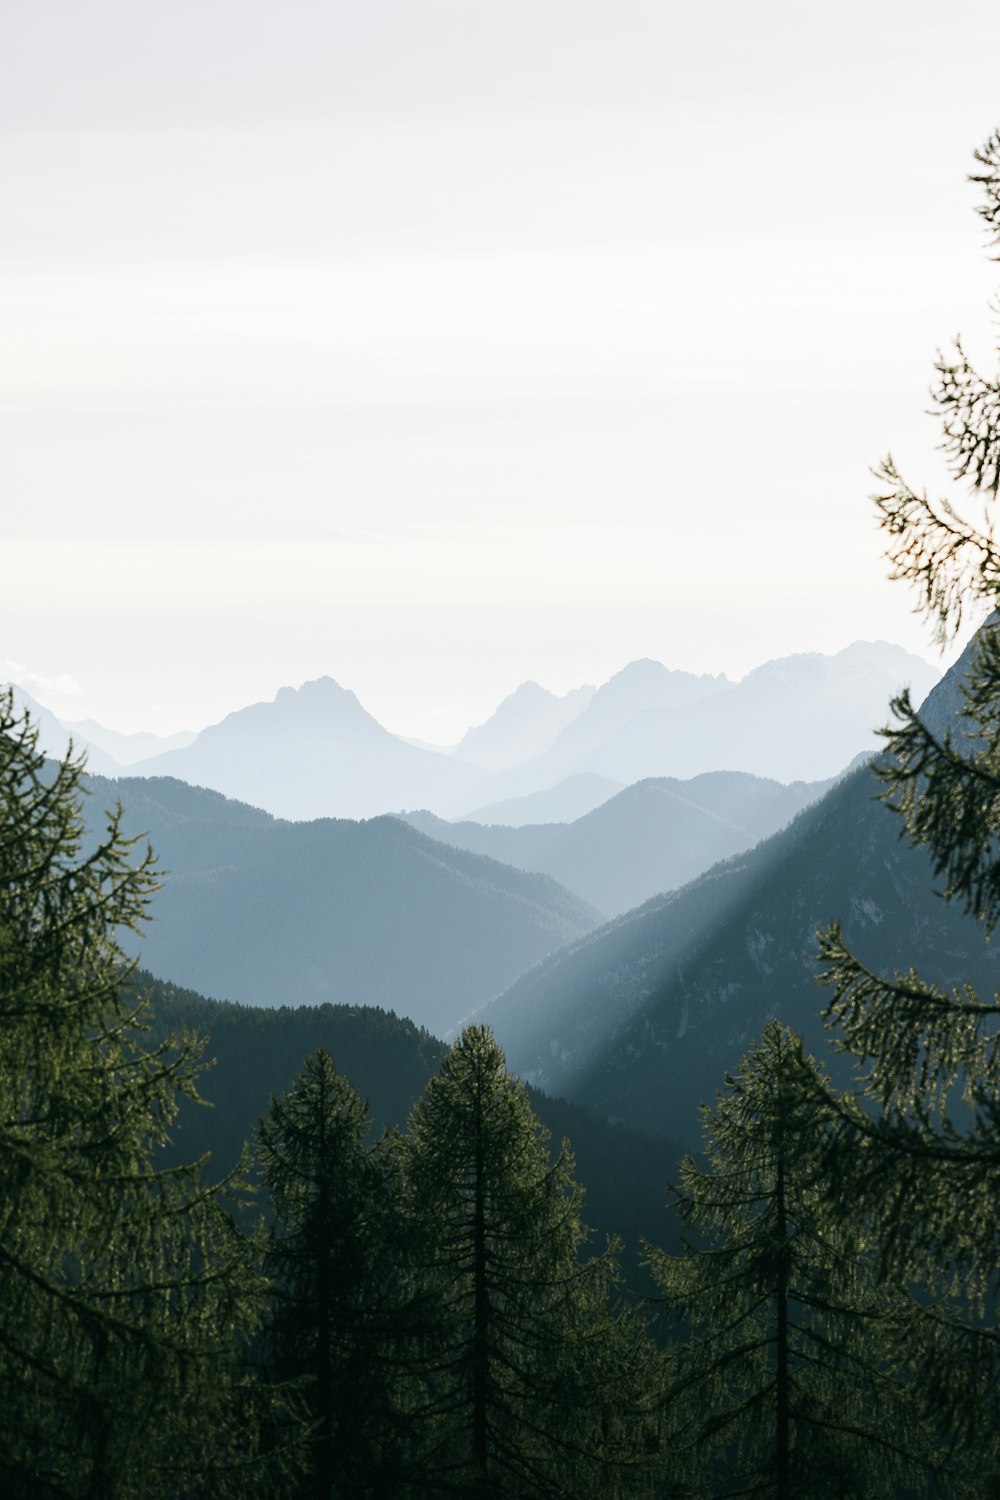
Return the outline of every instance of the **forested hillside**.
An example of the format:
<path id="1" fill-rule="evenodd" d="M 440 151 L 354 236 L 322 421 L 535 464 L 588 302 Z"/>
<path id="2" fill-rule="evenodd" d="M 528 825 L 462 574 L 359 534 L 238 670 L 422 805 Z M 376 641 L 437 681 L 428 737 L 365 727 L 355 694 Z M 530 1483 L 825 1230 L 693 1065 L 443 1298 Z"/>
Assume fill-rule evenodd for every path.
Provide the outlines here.
<path id="1" fill-rule="evenodd" d="M 412 1107 L 446 1055 L 446 1045 L 406 1019 L 374 1007 L 332 1005 L 268 1008 L 213 1001 L 140 973 L 134 981 L 136 992 L 150 1003 L 155 1036 L 166 1036 L 186 1029 L 209 1039 L 205 1055 L 210 1064 L 199 1090 L 210 1108 L 182 1102 L 168 1159 L 181 1161 L 212 1153 L 212 1172 L 223 1175 L 233 1168 L 271 1098 L 290 1088 L 306 1057 L 322 1047 L 369 1105 L 372 1136 L 389 1127 L 405 1127 Z M 674 1175 L 683 1147 L 675 1141 L 613 1124 L 596 1114 L 537 1090 L 528 1090 L 533 1110 L 549 1132 L 555 1149 L 566 1138 L 574 1155 L 576 1174 L 585 1191 L 583 1217 L 602 1244 L 607 1236 L 620 1236 L 630 1285 L 649 1289 L 648 1279 L 639 1272 L 641 1237 L 672 1242 L 674 1232 L 665 1215 L 664 1184 Z"/>

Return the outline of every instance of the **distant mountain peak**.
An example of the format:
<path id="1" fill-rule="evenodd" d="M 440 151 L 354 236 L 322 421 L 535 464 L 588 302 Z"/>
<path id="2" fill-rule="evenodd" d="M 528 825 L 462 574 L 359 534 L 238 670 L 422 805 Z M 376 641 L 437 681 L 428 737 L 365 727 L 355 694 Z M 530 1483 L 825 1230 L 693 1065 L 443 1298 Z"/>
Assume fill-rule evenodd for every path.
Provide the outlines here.
<path id="1" fill-rule="evenodd" d="M 258 704 L 256 708 L 276 717 L 279 723 L 309 730 L 324 730 L 331 727 L 363 729 L 368 732 L 385 736 L 389 733 L 367 712 L 353 691 L 343 687 L 328 675 L 307 681 L 299 687 L 284 686 L 277 691 L 272 704 Z"/>
<path id="2" fill-rule="evenodd" d="M 725 674 L 697 673 L 680 668 L 671 668 L 656 659 L 644 657 L 629 662 L 598 689 L 595 698 L 606 700 L 623 692 L 659 692 L 671 698 L 679 690 L 682 694 L 688 685 L 695 687 L 696 692 L 726 688 L 733 685 Z"/>
<path id="3" fill-rule="evenodd" d="M 797 653 L 768 661 L 746 674 L 741 685 L 757 683 L 791 685 L 854 683 L 861 677 L 886 680 L 889 694 L 905 684 L 911 685 L 918 702 L 941 676 L 940 671 L 904 648 L 882 640 L 873 641 L 857 640 L 833 654 L 814 652 Z"/>
<path id="4" fill-rule="evenodd" d="M 280 688 L 274 698 L 274 703 L 286 703 L 294 701 L 348 701 L 361 706 L 354 692 L 341 686 L 335 679 L 328 675 L 306 681 L 298 688 L 287 686 Z"/>
<path id="5" fill-rule="evenodd" d="M 457 757 L 491 770 L 501 770 L 536 757 L 547 749 L 559 733 L 585 709 L 595 692 L 594 686 L 584 685 L 559 696 L 532 680 L 528 680 L 503 699 L 489 719 L 469 729 L 455 749 Z"/>

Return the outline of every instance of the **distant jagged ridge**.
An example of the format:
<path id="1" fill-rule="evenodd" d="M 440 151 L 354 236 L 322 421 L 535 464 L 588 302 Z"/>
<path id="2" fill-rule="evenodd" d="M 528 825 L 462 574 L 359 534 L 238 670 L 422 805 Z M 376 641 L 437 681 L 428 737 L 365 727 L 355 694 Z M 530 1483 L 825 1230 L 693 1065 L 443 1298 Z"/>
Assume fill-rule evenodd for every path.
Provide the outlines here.
<path id="1" fill-rule="evenodd" d="M 723 677 L 699 676 L 646 660 L 633 662 L 592 693 L 543 753 L 494 771 L 453 754 L 410 744 L 382 727 L 350 692 L 328 677 L 279 691 L 273 702 L 250 705 L 202 731 L 191 744 L 132 765 L 133 775 L 170 775 L 218 790 L 287 818 L 364 817 L 421 807 L 447 818 L 542 791 L 586 772 L 622 786 L 648 777 L 691 777 L 707 770 L 737 770 L 785 781 L 821 779 L 837 774 L 859 751 L 875 747 L 874 733 L 892 693 L 909 680 L 918 698 L 937 674 L 927 664 L 894 646 L 860 642 L 833 657 L 806 655 L 772 661 L 735 684 Z M 582 700 L 560 699 L 539 690 L 513 698 L 520 733 L 539 743 L 552 731 L 551 704 L 532 720 L 532 705 L 555 703 L 564 714 Z M 500 760 L 515 752 L 497 712 L 489 756 Z"/>
<path id="2" fill-rule="evenodd" d="M 177 777 L 192 784 L 208 786 L 287 818 L 306 820 L 326 816 L 365 818 L 413 805 L 431 804 L 454 812 L 491 794 L 491 774 L 451 756 L 411 745 L 386 730 L 363 708 L 354 694 L 326 676 L 296 689 L 282 688 L 271 703 L 254 703 L 202 731 L 192 744 L 135 765 L 131 774 Z"/>
<path id="3" fill-rule="evenodd" d="M 584 710 L 596 692 L 595 686 L 584 685 L 563 695 L 556 695 L 532 681 L 522 684 L 504 700 L 485 722 L 469 729 L 454 749 L 455 756 L 491 770 L 501 770 L 543 754 L 562 730 Z"/>

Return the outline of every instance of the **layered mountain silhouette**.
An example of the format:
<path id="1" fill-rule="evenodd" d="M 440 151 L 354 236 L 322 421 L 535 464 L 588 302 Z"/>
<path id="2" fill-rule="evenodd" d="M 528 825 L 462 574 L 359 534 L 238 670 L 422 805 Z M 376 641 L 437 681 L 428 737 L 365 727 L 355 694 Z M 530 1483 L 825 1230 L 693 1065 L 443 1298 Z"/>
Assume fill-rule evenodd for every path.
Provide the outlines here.
<path id="1" fill-rule="evenodd" d="M 95 740 L 89 738 L 83 731 L 83 725 L 67 726 L 17 684 L 11 684 L 15 706 L 20 713 L 27 712 L 39 736 L 39 748 L 53 759 L 63 759 L 71 744 L 75 752 L 86 754 L 87 765 L 95 772 L 115 776 L 121 769 L 120 763 Z"/>
<path id="2" fill-rule="evenodd" d="M 502 702 L 487 721 L 470 729 L 455 748 L 455 755 L 462 759 L 491 770 L 503 770 L 544 753 L 563 729 L 579 716 L 595 694 L 594 686 L 584 685 L 561 696 L 554 694 L 531 680 L 522 684 Z"/>
<path id="3" fill-rule="evenodd" d="M 602 911 L 613 915 L 625 912 L 661 892 L 683 885 L 719 860 L 742 851 L 787 824 L 793 816 L 828 790 L 830 782 L 784 784 L 737 772 L 716 771 L 685 781 L 667 778 L 640 780 L 573 822 L 532 826 L 484 826 L 473 821 L 447 822 L 428 812 L 407 813 L 406 821 L 428 835 L 454 847 L 488 855 L 521 869 L 546 873 Z"/>
<path id="4" fill-rule="evenodd" d="M 877 748 L 876 730 L 884 722 L 891 697 L 906 682 L 919 702 L 940 675 L 917 657 L 885 642 L 857 642 L 833 657 L 807 653 L 769 662 L 733 685 L 723 679 L 713 692 L 707 686 L 686 702 L 647 705 L 599 737 L 584 722 L 601 707 L 599 692 L 583 715 L 560 736 L 545 759 L 560 767 L 596 773 L 628 784 L 652 776 L 669 775 L 685 779 L 709 770 L 738 770 L 782 781 L 818 780 L 835 775 L 862 750 Z"/>
<path id="5" fill-rule="evenodd" d="M 306 819 L 330 815 L 361 819 L 415 805 L 429 805 L 450 814 L 488 795 L 493 783 L 488 772 L 450 756 L 411 745 L 384 729 L 361 705 L 355 695 L 326 676 L 296 689 L 282 688 L 271 703 L 257 703 L 229 715 L 218 724 L 203 730 L 192 744 L 145 761 L 132 769 L 138 774 L 172 776 L 265 808 L 283 818 Z"/>
<path id="6" fill-rule="evenodd" d="M 495 763 L 549 737 L 555 718 L 586 702 L 543 753 L 501 771 L 410 743 L 383 729 L 351 693 L 328 677 L 278 692 L 273 702 L 253 704 L 202 731 L 192 743 L 132 765 L 132 775 L 173 775 L 192 784 L 208 786 L 287 818 L 368 817 L 405 808 L 425 808 L 448 819 L 548 790 L 583 774 L 622 786 L 651 777 L 689 778 L 707 770 L 740 770 L 782 781 L 819 780 L 837 774 L 859 751 L 877 746 L 874 731 L 884 719 L 890 695 L 908 681 L 919 697 L 937 674 L 918 658 L 883 643 L 857 643 L 835 657 L 801 656 L 769 663 L 738 683 L 669 669 L 654 661 L 635 661 L 594 692 L 557 699 L 532 685 L 515 693 L 473 740 L 473 753 Z"/>
<path id="7" fill-rule="evenodd" d="M 286 822 L 216 793 L 167 778 L 106 780 L 93 777 L 87 815 L 96 827 L 103 809 L 121 799 L 126 834 L 148 834 L 164 871 L 147 932 L 134 946 L 145 966 L 177 983 L 212 995 L 265 1005 L 336 1002 L 391 1007 L 441 1035 L 533 963 L 600 923 L 602 916 L 543 874 L 529 874 L 433 841 L 396 818 Z"/>
<path id="8" fill-rule="evenodd" d="M 625 731 L 643 714 L 657 712 L 675 716 L 702 700 L 726 695 L 734 686 L 725 676 L 700 675 L 669 669 L 655 660 L 642 659 L 632 662 L 596 690 L 581 713 L 556 737 L 549 750 L 527 766 L 512 769 L 506 779 L 511 788 L 523 791 L 539 789 L 578 771 L 594 769 L 587 761 L 612 736 Z M 618 777 L 612 772 L 599 772 L 621 782 L 639 779 L 631 776 Z"/>
<path id="9" fill-rule="evenodd" d="M 160 754 L 186 747 L 198 737 L 195 731 L 183 731 L 167 736 L 144 731 L 125 733 L 113 730 L 91 719 L 79 721 L 61 721 L 76 741 L 89 746 L 88 761 L 94 770 L 102 769 L 93 759 L 94 748 L 99 750 L 120 767 L 126 767 Z"/>
<path id="10" fill-rule="evenodd" d="M 544 961 L 483 1010 L 480 1018 L 493 1025 L 515 1068 L 538 1084 L 636 1125 L 666 1131 L 697 1144 L 699 1104 L 709 1101 L 771 1016 L 777 1016 L 805 1034 L 808 1044 L 830 1055 L 830 1042 L 820 1018 L 825 993 L 815 982 L 816 931 L 838 918 L 848 940 L 871 969 L 890 972 L 915 965 L 926 979 L 948 985 L 969 978 L 989 994 L 997 987 L 996 954 L 983 944 L 980 927 L 937 897 L 927 852 L 901 840 L 899 819 L 879 801 L 874 772 L 865 765 L 760 847 L 712 868 L 690 885 L 646 904 Z M 926 702 L 926 716 L 940 727 L 954 722 L 959 705 L 957 681 L 969 661 L 968 652 Z"/>
<path id="11" fill-rule="evenodd" d="M 70 721 L 60 719 L 17 684 L 11 684 L 16 706 L 27 711 L 39 733 L 39 747 L 52 758 L 62 758 L 71 744 L 76 752 L 85 753 L 88 766 L 95 773 L 111 776 L 119 774 L 128 764 L 191 743 L 196 737 L 193 732 L 184 732 L 171 736 L 161 736 L 144 732 L 125 734 L 107 728 L 94 720 Z"/>
<path id="12" fill-rule="evenodd" d="M 622 783 L 590 773 L 581 773 L 566 778 L 540 791 L 496 802 L 467 812 L 462 820 L 485 824 L 499 824 L 514 827 L 532 824 L 572 822 L 599 806 L 622 789 Z"/>

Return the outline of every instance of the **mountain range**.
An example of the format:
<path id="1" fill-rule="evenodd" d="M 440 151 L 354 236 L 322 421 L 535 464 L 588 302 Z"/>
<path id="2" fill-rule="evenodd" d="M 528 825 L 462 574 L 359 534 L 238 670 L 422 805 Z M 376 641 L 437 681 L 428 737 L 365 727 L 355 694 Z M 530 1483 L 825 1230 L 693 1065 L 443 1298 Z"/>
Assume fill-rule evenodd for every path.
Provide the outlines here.
<path id="1" fill-rule="evenodd" d="M 491 773 L 449 755 L 411 745 L 383 728 L 362 706 L 354 694 L 326 676 L 296 688 L 281 688 L 272 703 L 258 703 L 240 710 L 202 731 L 191 745 L 161 754 L 132 767 L 132 774 L 176 777 L 192 784 L 210 787 L 291 820 L 323 817 L 366 818 L 413 805 L 428 805 L 454 812 L 488 796 L 492 785 Z"/>
<path id="2" fill-rule="evenodd" d="M 168 750 L 192 743 L 196 737 L 193 732 L 183 732 L 167 737 L 145 732 L 124 735 L 92 721 L 62 721 L 18 685 L 13 683 L 14 700 L 20 711 L 27 711 L 39 733 L 40 748 L 53 758 L 62 758 L 72 742 L 74 750 L 85 754 L 88 767 L 92 772 L 112 776 L 119 774 L 125 766 Z"/>
<path id="3" fill-rule="evenodd" d="M 592 685 L 584 685 L 561 696 L 552 693 L 532 680 L 522 684 L 504 700 L 483 724 L 470 728 L 453 751 L 457 757 L 490 770 L 500 771 L 544 753 L 561 732 L 584 711 L 597 690 Z"/>
<path id="4" fill-rule="evenodd" d="M 744 850 L 788 823 L 798 811 L 824 794 L 831 782 L 783 784 L 744 773 L 715 771 L 682 782 L 671 778 L 647 779 L 629 786 L 573 822 L 512 827 L 467 821 L 447 822 L 426 811 L 407 813 L 407 822 L 444 844 L 482 854 L 524 870 L 545 873 L 607 915 L 618 915 L 659 894 L 687 883 L 716 862 Z"/>
<path id="5" fill-rule="evenodd" d="M 121 798 L 127 834 L 149 833 L 165 870 L 149 930 L 138 950 L 144 964 L 176 983 L 261 1006 L 330 1002 L 390 1007 L 443 1036 L 474 1014 L 492 1024 L 515 1069 L 538 1086 L 642 1128 L 695 1141 L 698 1109 L 774 1013 L 804 1032 L 811 1045 L 828 1044 L 819 1016 L 823 996 L 813 982 L 816 928 L 840 917 L 849 940 L 876 969 L 917 965 L 944 984 L 968 977 L 990 989 L 996 966 L 976 927 L 935 896 L 926 855 L 900 840 L 898 822 L 880 801 L 867 763 L 827 791 L 814 784 L 785 785 L 732 772 L 640 780 L 570 824 L 508 828 L 447 824 L 430 813 L 366 820 L 287 821 L 219 793 L 165 777 L 90 778 L 89 816 L 97 827 L 100 809 Z M 821 678 L 844 689 L 853 652 L 834 672 L 810 659 L 792 659 L 759 679 L 769 691 L 806 691 Z M 305 706 L 324 722 L 330 698 L 377 744 L 386 732 L 334 683 L 285 698 L 293 719 Z M 750 843 L 808 802 L 786 828 L 606 923 L 600 913 L 646 895 L 650 884 L 675 885 L 738 838 Z M 957 683 L 967 656 L 928 697 L 924 712 L 941 726 L 953 723 L 960 704 Z M 695 714 L 714 702 L 738 700 L 743 684 L 716 685 L 684 709 Z M 632 678 L 664 679 L 642 664 Z M 593 711 L 604 689 L 597 689 L 578 719 Z M 863 681 L 871 676 L 870 656 L 858 668 Z M 554 870 L 590 900 L 556 882 Z"/>
<path id="6" fill-rule="evenodd" d="M 497 824 L 515 827 L 531 824 L 572 822 L 599 806 L 623 788 L 621 783 L 592 773 L 582 773 L 569 776 L 540 791 L 498 801 L 466 813 L 464 820 L 484 824 Z"/>
<path id="7" fill-rule="evenodd" d="M 873 769 L 865 764 L 782 830 L 750 852 L 716 865 L 688 886 L 653 900 L 544 960 L 481 1011 L 479 1018 L 491 1024 L 516 1070 L 539 1085 L 626 1122 L 697 1142 L 699 1106 L 712 1096 L 772 1015 L 796 1028 L 843 1073 L 820 1018 L 825 993 L 816 985 L 816 929 L 840 919 L 847 941 L 873 970 L 890 972 L 916 966 L 926 978 L 948 986 L 969 978 L 987 994 L 997 989 L 997 958 L 976 924 L 936 896 L 928 853 L 901 840 L 899 819 L 880 801 Z M 924 704 L 925 717 L 941 728 L 954 725 L 960 708 L 958 685 L 973 646 Z"/>
<path id="8" fill-rule="evenodd" d="M 398 819 L 289 821 L 171 778 L 90 778 L 87 814 L 93 832 L 101 827 L 103 810 L 121 801 L 125 834 L 149 837 L 163 872 L 145 936 L 125 939 L 148 969 L 211 996 L 267 1005 L 332 1002 L 392 1007 L 441 1036 L 536 961 L 595 927 L 603 916 L 543 874 L 527 874 L 491 859 L 441 845 Z"/>
<path id="9" fill-rule="evenodd" d="M 689 778 L 709 770 L 738 770 L 782 781 L 817 780 L 837 775 L 860 751 L 876 748 L 875 730 L 884 722 L 888 703 L 903 681 L 911 685 L 915 701 L 921 700 L 939 674 L 900 648 L 883 643 L 857 642 L 830 658 L 813 652 L 776 660 L 756 669 L 734 685 L 723 680 L 714 691 L 704 691 L 682 704 L 649 704 L 601 737 L 580 734 L 597 701 L 559 738 L 548 753 L 550 760 L 628 783 L 654 776 Z"/>
<path id="10" fill-rule="evenodd" d="M 648 778 L 688 779 L 707 770 L 740 771 L 785 782 L 821 780 L 835 775 L 862 750 L 873 749 L 891 695 L 908 682 L 919 700 L 939 674 L 920 659 L 885 643 L 857 643 L 830 658 L 815 654 L 781 658 L 753 671 L 741 681 L 673 670 L 649 659 L 633 662 L 596 689 L 583 688 L 560 699 L 533 684 L 524 685 L 462 743 L 478 764 L 459 753 L 425 748 L 390 733 L 365 710 L 354 694 L 327 677 L 279 691 L 273 702 L 252 704 L 201 731 L 193 740 L 131 764 L 130 775 L 171 776 L 220 791 L 284 818 L 367 817 L 407 809 L 426 809 L 443 818 L 467 817 L 473 808 L 499 822 L 498 805 L 548 792 L 552 805 L 534 809 L 532 817 L 564 817 L 555 807 L 585 785 L 618 788 Z M 106 751 L 97 746 L 91 768 L 112 772 Z M 513 762 L 548 740 L 547 749 Z"/>

